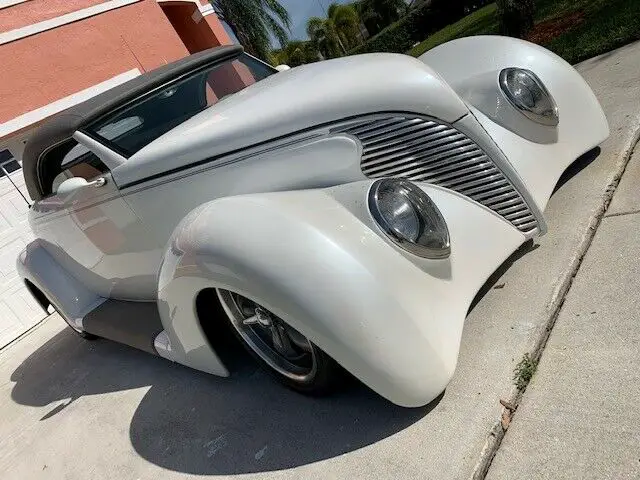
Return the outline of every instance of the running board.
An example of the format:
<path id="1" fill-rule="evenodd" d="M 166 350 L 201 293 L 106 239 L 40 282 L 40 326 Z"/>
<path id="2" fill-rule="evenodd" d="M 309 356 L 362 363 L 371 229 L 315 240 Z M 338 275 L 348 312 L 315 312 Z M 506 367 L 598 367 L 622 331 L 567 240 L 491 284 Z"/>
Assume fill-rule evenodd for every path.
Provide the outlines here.
<path id="1" fill-rule="evenodd" d="M 156 302 L 137 302 L 109 299 L 93 310 L 83 318 L 82 327 L 85 332 L 133 347 L 155 355 L 159 354 L 154 345 L 157 338 L 162 338 L 163 329 Z M 165 356 L 161 351 L 160 356 Z"/>

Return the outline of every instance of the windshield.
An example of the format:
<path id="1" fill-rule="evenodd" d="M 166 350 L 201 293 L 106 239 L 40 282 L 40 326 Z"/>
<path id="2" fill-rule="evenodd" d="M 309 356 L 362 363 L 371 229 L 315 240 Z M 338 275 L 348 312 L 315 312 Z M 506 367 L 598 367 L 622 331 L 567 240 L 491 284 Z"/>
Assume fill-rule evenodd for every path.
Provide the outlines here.
<path id="1" fill-rule="evenodd" d="M 278 72 L 271 67 L 246 54 L 242 54 L 238 58 L 197 71 L 162 89 L 144 97 L 128 107 L 95 123 L 88 128 L 88 133 L 100 139 L 127 158 L 166 132 L 200 112 L 214 105 L 223 98 L 244 89 L 248 86 Z"/>

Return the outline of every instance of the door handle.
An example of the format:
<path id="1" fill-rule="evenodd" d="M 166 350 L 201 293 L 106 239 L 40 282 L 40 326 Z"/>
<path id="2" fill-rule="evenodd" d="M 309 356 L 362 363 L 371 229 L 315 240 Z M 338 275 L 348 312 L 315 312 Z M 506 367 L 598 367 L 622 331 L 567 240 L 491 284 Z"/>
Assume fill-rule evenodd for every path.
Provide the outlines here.
<path id="1" fill-rule="evenodd" d="M 98 188 L 103 186 L 107 184 L 107 182 L 106 178 L 102 177 L 100 177 L 95 180 L 91 182 L 87 183 L 87 186 L 92 186 Z"/>

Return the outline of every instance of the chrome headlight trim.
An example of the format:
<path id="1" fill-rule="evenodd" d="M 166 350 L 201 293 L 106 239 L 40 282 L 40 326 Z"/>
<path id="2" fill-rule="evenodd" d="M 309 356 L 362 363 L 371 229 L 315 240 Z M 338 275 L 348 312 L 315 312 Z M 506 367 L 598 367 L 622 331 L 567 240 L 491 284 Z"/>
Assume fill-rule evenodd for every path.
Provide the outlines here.
<path id="1" fill-rule="evenodd" d="M 431 259 L 441 259 L 448 258 L 451 252 L 449 231 L 443 216 L 435 204 L 425 192 L 413 183 L 405 179 L 393 178 L 383 178 L 373 183 L 370 188 L 368 198 L 368 205 L 370 213 L 377 224 L 381 229 L 392 241 L 403 249 L 418 256 Z M 406 235 L 407 228 L 403 228 L 390 217 L 394 215 L 405 215 L 418 221 L 418 228 L 416 234 L 411 236 Z M 408 216 L 405 207 L 401 213 L 386 211 L 384 202 L 397 201 L 409 206 L 413 210 Z"/>
<path id="2" fill-rule="evenodd" d="M 557 105 L 554 99 L 544 84 L 536 74 L 530 70 L 521 68 L 512 67 L 504 69 L 499 73 L 499 83 L 502 91 L 509 102 L 519 111 L 531 120 L 539 124 L 547 126 L 557 126 L 559 122 L 559 114 Z M 520 86 L 526 90 L 530 97 L 528 102 L 523 98 L 523 94 L 513 90 L 513 83 L 518 82 Z M 516 75 L 520 77 L 519 80 L 515 79 Z"/>

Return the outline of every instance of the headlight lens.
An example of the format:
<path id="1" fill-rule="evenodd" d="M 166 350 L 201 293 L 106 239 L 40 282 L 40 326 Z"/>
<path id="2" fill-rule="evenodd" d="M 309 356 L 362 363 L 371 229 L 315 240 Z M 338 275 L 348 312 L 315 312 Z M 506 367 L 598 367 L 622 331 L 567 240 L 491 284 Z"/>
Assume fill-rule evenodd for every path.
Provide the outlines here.
<path id="1" fill-rule="evenodd" d="M 558 108 L 553 98 L 537 75 L 530 70 L 517 68 L 508 68 L 500 71 L 499 82 L 502 90 L 510 103 L 530 119 L 540 124 L 550 126 L 556 126 L 559 122 Z"/>
<path id="2" fill-rule="evenodd" d="M 419 256 L 435 259 L 445 258 L 450 255 L 450 239 L 446 223 L 440 212 L 428 195 L 410 181 L 399 179 L 382 179 L 375 182 L 372 186 L 369 193 L 369 209 L 374 219 L 385 233 L 396 243 L 404 249 Z"/>

